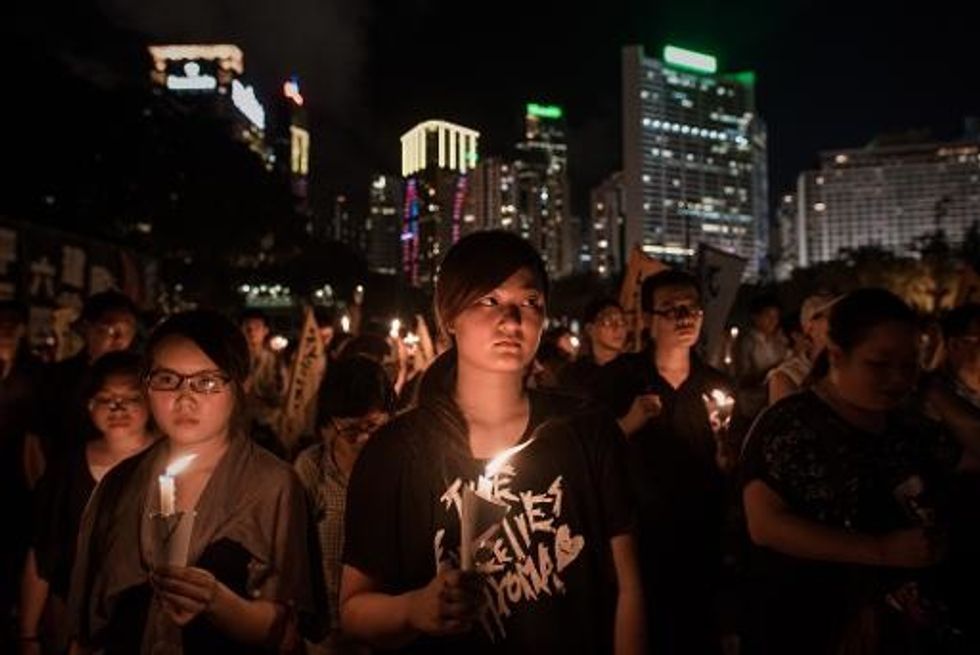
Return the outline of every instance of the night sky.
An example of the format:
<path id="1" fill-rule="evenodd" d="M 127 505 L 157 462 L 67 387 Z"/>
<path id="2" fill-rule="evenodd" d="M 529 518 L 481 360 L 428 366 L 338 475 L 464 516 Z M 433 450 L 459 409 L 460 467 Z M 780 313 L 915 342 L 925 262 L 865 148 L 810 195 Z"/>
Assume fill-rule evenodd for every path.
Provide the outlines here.
<path id="1" fill-rule="evenodd" d="M 716 54 L 721 71 L 756 70 L 759 108 L 769 127 L 772 196 L 789 187 L 800 170 L 815 165 L 818 150 L 863 145 L 878 133 L 929 127 L 940 138 L 957 134 L 964 116 L 980 114 L 975 28 L 955 2 L 932 1 L 906 9 L 899 3 L 752 1 L 597 2 L 587 10 L 566 2 L 481 2 L 330 0 L 105 0 L 83 9 L 89 23 L 61 11 L 61 3 L 37 2 L 30 9 L 6 8 L 16 14 L 5 26 L 4 67 L 17 66 L 15 48 L 45 49 L 70 62 L 79 75 L 93 75 L 86 62 L 94 44 L 85 40 L 86 25 L 102 22 L 124 32 L 155 42 L 235 42 L 245 50 L 246 77 L 256 85 L 261 98 L 278 91 L 281 81 L 293 72 L 300 76 L 313 125 L 315 186 L 322 197 L 341 190 L 365 195 L 369 173 L 399 170 L 399 135 L 420 119 L 443 118 L 481 131 L 481 155 L 505 154 L 520 136 L 523 105 L 528 99 L 563 105 L 570 127 L 570 166 L 577 211 L 584 212 L 588 189 L 620 165 L 620 46 L 640 42 L 655 54 L 667 42 Z"/>

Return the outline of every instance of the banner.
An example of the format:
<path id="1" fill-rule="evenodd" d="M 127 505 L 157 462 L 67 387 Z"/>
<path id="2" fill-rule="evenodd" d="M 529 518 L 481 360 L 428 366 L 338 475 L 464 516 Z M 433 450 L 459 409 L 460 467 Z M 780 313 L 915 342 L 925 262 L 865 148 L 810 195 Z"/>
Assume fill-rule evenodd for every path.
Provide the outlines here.
<path id="1" fill-rule="evenodd" d="M 645 254 L 639 245 L 635 245 L 630 253 L 619 296 L 619 301 L 631 326 L 633 343 L 631 348 L 635 351 L 641 347 L 644 326 L 641 297 L 642 283 L 648 277 L 668 268 L 665 264 Z"/>
<path id="2" fill-rule="evenodd" d="M 318 389 L 325 370 L 326 358 L 324 349 L 312 308 L 308 305 L 305 310 L 304 322 L 286 384 L 286 395 L 280 418 L 278 436 L 290 455 L 300 435 L 305 431 L 313 429 L 315 420 L 315 408 Z"/>
<path id="3" fill-rule="evenodd" d="M 702 332 L 704 343 L 704 359 L 713 366 L 721 367 L 725 342 L 725 331 L 727 319 L 735 300 L 747 262 L 744 258 L 701 242 L 697 257 L 697 272 L 702 288 L 702 303 L 705 311 Z"/>
<path id="4" fill-rule="evenodd" d="M 116 245 L 46 227 L 0 219 L 0 299 L 18 299 L 30 308 L 28 332 L 31 343 L 38 344 L 54 339 L 62 353 L 69 351 L 71 345 L 63 340 L 71 332 L 66 329 L 79 314 L 86 297 L 111 289 L 123 290 L 140 308 L 153 307 L 156 292 L 150 285 L 146 271 L 155 265 L 154 261 Z"/>

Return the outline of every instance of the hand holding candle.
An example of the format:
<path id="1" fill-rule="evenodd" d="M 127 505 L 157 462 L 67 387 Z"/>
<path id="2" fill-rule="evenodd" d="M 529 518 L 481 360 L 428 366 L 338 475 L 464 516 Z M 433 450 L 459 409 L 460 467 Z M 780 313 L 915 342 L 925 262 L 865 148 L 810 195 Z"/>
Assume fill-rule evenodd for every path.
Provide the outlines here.
<path id="1" fill-rule="evenodd" d="M 496 498 L 495 479 L 511 457 L 527 447 L 534 440 L 529 440 L 501 452 L 485 466 L 484 474 L 479 476 L 475 488 L 467 486 L 463 489 L 461 513 L 460 558 L 460 568 L 464 571 L 474 570 L 474 559 L 482 544 L 494 534 L 509 510 L 509 506 Z"/>
<path id="2" fill-rule="evenodd" d="M 734 397 L 719 389 L 714 389 L 709 393 L 702 395 L 708 415 L 710 425 L 716 441 L 716 463 L 721 470 L 727 472 L 734 468 L 736 457 L 727 438 L 735 403 Z"/>

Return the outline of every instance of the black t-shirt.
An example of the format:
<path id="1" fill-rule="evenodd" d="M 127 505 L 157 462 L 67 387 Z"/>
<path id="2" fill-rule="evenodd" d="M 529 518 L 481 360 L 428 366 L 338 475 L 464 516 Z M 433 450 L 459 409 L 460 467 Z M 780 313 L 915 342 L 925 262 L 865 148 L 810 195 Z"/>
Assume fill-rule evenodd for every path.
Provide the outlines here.
<path id="1" fill-rule="evenodd" d="M 656 393 L 662 402 L 661 413 L 628 439 L 630 476 L 641 514 L 641 523 L 653 522 L 660 526 L 654 538 L 663 545 L 666 539 L 675 540 L 680 550 L 687 550 L 691 542 L 701 542 L 703 534 L 700 529 L 692 531 L 696 524 L 717 524 L 724 481 L 715 462 L 716 446 L 702 395 L 716 388 L 731 393 L 732 384 L 726 376 L 692 356 L 690 373 L 685 381 L 676 389 L 660 375 L 652 360 L 652 353 L 646 352 L 621 355 L 603 368 L 599 385 L 599 399 L 618 417 L 626 416 L 636 395 Z"/>
<path id="2" fill-rule="evenodd" d="M 830 527 L 866 534 L 879 534 L 914 525 L 895 496 L 896 488 L 913 475 L 920 475 L 929 489 L 935 448 L 934 436 L 922 431 L 926 424 L 914 416 L 896 416 L 883 434 L 866 433 L 845 422 L 811 390 L 784 398 L 762 414 L 747 437 L 742 455 L 741 476 L 743 485 L 759 479 L 776 492 L 795 515 Z M 805 560 L 784 555 L 763 547 L 751 547 L 750 570 L 756 618 L 749 639 L 758 653 L 829 653 L 834 651 L 847 625 L 863 607 L 878 602 L 894 582 L 895 572 L 880 568 Z"/>
<path id="3" fill-rule="evenodd" d="M 532 391 L 530 425 L 524 440 L 532 440 L 496 477 L 496 497 L 510 507 L 493 540 L 493 554 L 486 579 L 487 606 L 476 627 L 464 637 L 439 639 L 419 638 L 402 652 L 489 652 L 528 653 L 578 652 L 599 653 L 611 651 L 615 582 L 608 540 L 632 529 L 632 517 L 622 471 L 621 434 L 607 414 L 580 410 L 580 401 Z M 385 593 L 398 594 L 426 586 L 440 567 L 458 567 L 461 491 L 478 480 L 485 463 L 471 458 L 459 411 L 440 411 L 425 403 L 399 417 L 368 442 L 352 473 L 347 498 L 344 561 L 380 583 Z"/>

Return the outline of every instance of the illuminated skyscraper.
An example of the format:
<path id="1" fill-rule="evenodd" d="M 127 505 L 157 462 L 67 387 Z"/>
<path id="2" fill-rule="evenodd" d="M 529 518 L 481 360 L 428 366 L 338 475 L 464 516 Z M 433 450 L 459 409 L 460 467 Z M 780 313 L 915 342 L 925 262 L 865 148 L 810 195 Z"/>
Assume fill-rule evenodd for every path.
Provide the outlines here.
<path id="1" fill-rule="evenodd" d="M 517 159 L 514 164 L 518 187 L 517 208 L 519 224 L 529 226 L 529 234 L 524 234 L 540 250 L 550 275 L 557 277 L 568 275 L 576 269 L 579 241 L 579 226 L 570 216 L 566 132 L 563 109 L 559 106 L 528 103 L 526 107 L 524 140 L 517 144 Z"/>
<path id="2" fill-rule="evenodd" d="M 488 157 L 481 160 L 471 175 L 470 196 L 476 223 L 476 229 L 499 229 L 517 232 L 526 238 L 530 238 L 530 227 L 519 222 L 517 208 L 517 188 L 514 163 L 498 157 Z"/>
<path id="3" fill-rule="evenodd" d="M 479 132 L 444 121 L 432 120 L 418 124 L 401 137 L 402 157 L 402 175 L 404 179 L 401 244 L 402 248 L 402 270 L 410 284 L 421 286 L 432 284 L 440 257 L 466 232 L 475 228 L 475 220 L 469 195 L 470 173 L 477 165 L 477 150 Z"/>
<path id="4" fill-rule="evenodd" d="M 229 44 L 208 45 L 156 45 L 147 47 L 153 63 L 150 76 L 157 90 L 183 105 L 204 106 L 221 118 L 229 121 L 232 136 L 245 144 L 261 158 L 266 168 L 272 170 L 275 165 L 275 153 L 266 140 L 267 119 L 265 108 L 258 99 L 254 88 L 243 81 L 244 70 L 243 53 L 237 46 Z"/>
<path id="5" fill-rule="evenodd" d="M 601 277 L 609 277 L 622 270 L 625 258 L 623 233 L 625 224 L 625 215 L 623 177 L 622 172 L 616 172 L 592 190 L 590 199 L 591 239 L 591 269 Z"/>
<path id="6" fill-rule="evenodd" d="M 980 134 L 968 131 L 961 139 L 939 143 L 926 138 L 879 138 L 864 148 L 821 152 L 819 169 L 802 173 L 798 179 L 796 198 L 795 250 L 789 261 L 796 265 L 805 266 L 836 259 L 842 250 L 876 245 L 900 255 L 916 255 L 915 240 L 940 228 L 952 244 L 960 243 L 972 222 L 980 219 Z"/>
<path id="7" fill-rule="evenodd" d="M 367 256 L 369 268 L 375 272 L 394 275 L 400 271 L 400 239 L 402 224 L 401 210 L 402 206 L 402 180 L 396 176 L 386 175 L 374 175 L 372 180 L 369 196 L 369 214 L 365 224 L 368 245 Z"/>
<path id="8" fill-rule="evenodd" d="M 768 240 L 768 200 L 766 132 L 755 106 L 755 77 L 752 72 L 718 73 L 715 57 L 667 45 L 662 60 L 646 56 L 642 46 L 629 46 L 622 50 L 624 183 L 626 204 L 625 247 L 627 251 L 636 244 L 653 257 L 683 263 L 694 253 L 700 241 L 747 258 L 746 277 L 755 277 L 765 260 Z"/>

